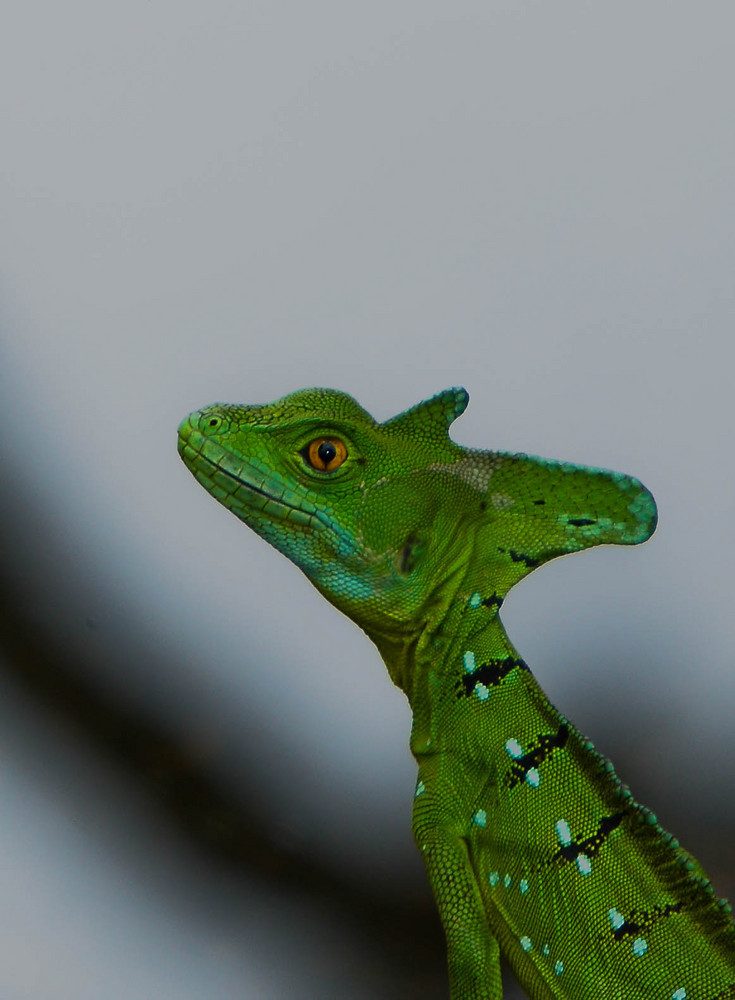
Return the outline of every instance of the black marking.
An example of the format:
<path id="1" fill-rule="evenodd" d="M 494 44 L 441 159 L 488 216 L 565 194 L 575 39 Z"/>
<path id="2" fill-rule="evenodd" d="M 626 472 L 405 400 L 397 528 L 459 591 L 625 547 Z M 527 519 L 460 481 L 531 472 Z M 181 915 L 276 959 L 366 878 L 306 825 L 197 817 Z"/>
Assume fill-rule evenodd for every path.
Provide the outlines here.
<path id="1" fill-rule="evenodd" d="M 569 731 L 568 725 L 562 723 L 556 733 L 540 734 L 527 753 L 520 757 L 515 759 L 503 783 L 508 788 L 513 788 L 525 780 L 526 776 L 531 769 L 539 766 L 558 749 L 562 749 L 567 742 Z"/>
<path id="2" fill-rule="evenodd" d="M 499 610 L 503 603 L 503 597 L 499 596 L 494 592 L 490 597 L 485 598 L 481 600 L 481 605 L 482 605 L 488 608 L 497 607 Z"/>
<path id="3" fill-rule="evenodd" d="M 547 502 L 543 499 L 538 499 L 533 501 L 533 504 L 538 506 L 543 505 Z"/>
<path id="4" fill-rule="evenodd" d="M 399 556 L 399 572 L 403 575 L 409 575 L 415 568 L 417 557 L 416 548 L 420 541 L 416 536 L 412 535 L 407 538 Z"/>
<path id="5" fill-rule="evenodd" d="M 681 901 L 674 904 L 668 904 L 662 907 L 657 905 L 651 911 L 632 910 L 629 917 L 617 928 L 611 930 L 612 935 L 618 942 L 628 936 L 636 935 L 643 931 L 647 930 L 656 922 L 673 914 L 679 913 L 685 905 Z"/>
<path id="6" fill-rule="evenodd" d="M 627 810 L 622 811 L 602 818 L 598 825 L 597 832 L 585 840 L 581 841 L 571 841 L 568 845 L 564 845 L 553 856 L 551 860 L 560 864 L 576 861 L 579 856 L 583 855 L 589 858 L 595 857 L 599 852 L 609 834 L 615 830 L 626 814 Z"/>
<path id="7" fill-rule="evenodd" d="M 484 512 L 487 508 L 487 502 L 485 501 L 481 501 L 480 504 L 480 511 Z"/>
<path id="8" fill-rule="evenodd" d="M 404 575 L 408 574 L 410 571 L 412 552 L 412 546 L 408 542 L 403 548 L 401 552 L 399 566 L 399 571 Z"/>
<path id="9" fill-rule="evenodd" d="M 362 466 L 366 464 L 366 460 L 364 456 L 360 456 L 355 459 L 356 463 Z"/>
<path id="10" fill-rule="evenodd" d="M 584 518 L 567 518 L 567 524 L 577 527 L 587 526 L 592 525 L 596 523 L 596 519 Z"/>
<path id="11" fill-rule="evenodd" d="M 472 696 L 476 686 L 480 683 L 487 687 L 497 687 L 511 671 L 517 667 L 523 670 L 529 669 L 526 663 L 522 659 L 506 658 L 492 659 L 482 664 L 472 672 L 464 674 L 456 684 L 458 697 Z"/>
<path id="12" fill-rule="evenodd" d="M 540 561 L 524 553 L 518 553 L 512 549 L 508 551 L 513 562 L 522 562 L 530 568 L 538 567 Z"/>

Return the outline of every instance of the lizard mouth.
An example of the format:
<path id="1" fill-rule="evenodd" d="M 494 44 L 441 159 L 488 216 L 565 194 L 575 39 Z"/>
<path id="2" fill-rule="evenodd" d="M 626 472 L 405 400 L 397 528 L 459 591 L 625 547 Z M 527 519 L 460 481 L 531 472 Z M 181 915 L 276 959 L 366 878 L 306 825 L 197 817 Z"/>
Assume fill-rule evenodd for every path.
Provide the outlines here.
<path id="1" fill-rule="evenodd" d="M 250 521 L 261 516 L 280 521 L 286 521 L 322 529 L 325 525 L 316 508 L 300 499 L 289 495 L 288 489 L 281 483 L 269 481 L 253 469 L 252 465 L 197 429 L 193 414 L 183 421 L 178 430 L 178 450 L 181 458 L 198 481 L 220 502 L 243 520 Z"/>

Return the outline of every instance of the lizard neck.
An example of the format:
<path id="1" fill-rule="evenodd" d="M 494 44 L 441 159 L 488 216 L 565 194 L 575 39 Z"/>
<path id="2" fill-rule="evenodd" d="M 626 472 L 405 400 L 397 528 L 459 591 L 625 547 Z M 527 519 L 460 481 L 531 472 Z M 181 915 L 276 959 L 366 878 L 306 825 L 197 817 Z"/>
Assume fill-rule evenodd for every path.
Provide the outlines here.
<path id="1" fill-rule="evenodd" d="M 526 719 L 531 728 L 560 734 L 558 740 L 566 740 L 566 722 L 558 714 L 508 638 L 499 616 L 504 597 L 487 581 L 494 576 L 485 561 L 469 560 L 459 567 L 443 590 L 445 605 L 435 604 L 426 615 L 422 627 L 386 635 L 370 635 L 379 649 L 394 682 L 404 690 L 412 707 L 411 751 L 419 763 L 442 754 L 462 757 L 464 770 L 469 775 L 474 765 L 488 768 L 492 759 L 503 767 L 516 743 L 508 751 L 507 740 L 515 735 L 518 719 Z M 532 769 L 529 780 L 536 780 Z"/>
<path id="2" fill-rule="evenodd" d="M 471 564 L 458 567 L 438 592 L 445 596 L 425 609 L 421 624 L 397 628 L 389 632 L 368 631 L 369 636 L 378 648 L 394 683 L 403 690 L 414 710 L 418 704 L 448 698 L 447 692 L 456 692 L 458 681 L 465 694 L 475 692 L 481 700 L 487 687 L 499 684 L 513 669 L 528 673 L 528 669 L 509 640 L 498 614 L 504 599 L 488 582 L 487 566 L 476 567 Z"/>

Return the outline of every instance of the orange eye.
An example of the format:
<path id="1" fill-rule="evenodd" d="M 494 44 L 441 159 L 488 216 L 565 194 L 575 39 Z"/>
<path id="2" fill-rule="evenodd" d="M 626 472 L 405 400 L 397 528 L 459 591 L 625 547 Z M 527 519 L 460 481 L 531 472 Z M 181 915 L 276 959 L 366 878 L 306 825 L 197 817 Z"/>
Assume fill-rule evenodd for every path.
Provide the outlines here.
<path id="1" fill-rule="evenodd" d="M 314 440 L 308 444 L 302 453 L 308 464 L 318 471 L 327 472 L 333 472 L 343 464 L 347 457 L 347 448 L 339 438 L 326 438 L 322 437 Z"/>

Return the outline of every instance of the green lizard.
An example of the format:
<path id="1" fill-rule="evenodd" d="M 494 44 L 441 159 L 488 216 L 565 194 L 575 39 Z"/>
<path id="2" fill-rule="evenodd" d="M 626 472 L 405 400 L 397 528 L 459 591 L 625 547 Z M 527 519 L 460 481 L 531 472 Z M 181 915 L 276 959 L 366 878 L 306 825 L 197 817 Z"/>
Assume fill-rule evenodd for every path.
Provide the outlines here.
<path id="1" fill-rule="evenodd" d="M 653 496 L 636 480 L 623 474 L 516 454 L 464 449 L 449 439 L 448 427 L 468 404 L 467 392 L 455 387 L 379 424 L 347 394 L 323 388 L 299 391 L 267 406 L 213 405 L 190 415 L 179 427 L 179 454 L 204 488 L 299 567 L 328 600 L 357 623 L 377 645 L 393 681 L 407 694 L 413 713 L 411 749 L 419 765 L 413 812 L 413 834 L 426 866 L 446 935 L 452 1000 L 501 998 L 500 950 L 529 996 L 538 1000 L 722 1000 L 735 997 L 735 929 L 727 902 L 717 899 L 700 866 L 618 780 L 610 763 L 553 707 L 505 634 L 498 612 L 509 589 L 534 568 L 556 556 L 605 543 L 636 544 L 651 537 L 657 518 Z"/>

